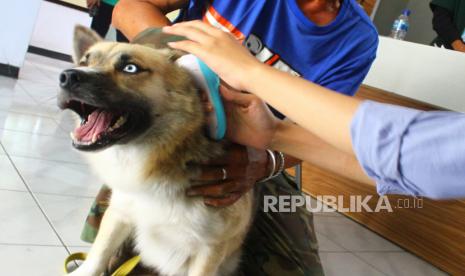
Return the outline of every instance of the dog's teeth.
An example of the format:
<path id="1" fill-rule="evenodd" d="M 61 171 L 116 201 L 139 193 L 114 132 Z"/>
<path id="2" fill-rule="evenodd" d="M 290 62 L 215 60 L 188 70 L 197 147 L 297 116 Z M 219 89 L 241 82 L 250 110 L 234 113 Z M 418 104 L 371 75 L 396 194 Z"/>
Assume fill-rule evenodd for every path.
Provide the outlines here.
<path id="1" fill-rule="evenodd" d="M 70 132 L 70 136 L 72 140 L 76 140 L 74 133 L 75 132 Z"/>
<path id="2" fill-rule="evenodd" d="M 126 117 L 122 116 L 120 116 L 118 120 L 116 122 L 111 128 L 111 130 L 117 129 L 118 128 L 123 125 L 126 121 Z"/>
<path id="3" fill-rule="evenodd" d="M 95 143 L 97 140 L 97 138 L 98 134 L 96 133 L 94 133 L 92 137 L 92 139 L 91 143 Z"/>

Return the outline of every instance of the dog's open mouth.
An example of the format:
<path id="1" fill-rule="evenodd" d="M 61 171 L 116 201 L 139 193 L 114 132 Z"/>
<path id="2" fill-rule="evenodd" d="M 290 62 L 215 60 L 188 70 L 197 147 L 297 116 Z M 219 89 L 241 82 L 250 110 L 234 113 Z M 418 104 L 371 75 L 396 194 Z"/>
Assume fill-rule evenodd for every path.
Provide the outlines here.
<path id="1" fill-rule="evenodd" d="M 64 107 L 72 110 L 80 116 L 81 122 L 79 126 L 70 134 L 73 141 L 73 146 L 80 150 L 86 150 L 88 151 L 100 149 L 108 146 L 116 142 L 126 136 L 132 128 L 130 123 L 131 117 L 128 112 L 107 109 L 90 105 L 76 100 L 70 100 Z"/>

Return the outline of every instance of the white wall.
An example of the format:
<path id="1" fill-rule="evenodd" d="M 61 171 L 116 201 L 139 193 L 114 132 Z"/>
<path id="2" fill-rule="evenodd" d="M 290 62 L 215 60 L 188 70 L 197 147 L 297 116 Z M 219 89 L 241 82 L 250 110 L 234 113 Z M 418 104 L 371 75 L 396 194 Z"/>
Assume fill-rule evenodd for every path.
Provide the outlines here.
<path id="1" fill-rule="evenodd" d="M 29 43 L 39 9 L 41 0 L 5 0 L 0 3 L 0 63 L 6 64 L 18 67 L 22 67 Z"/>
<path id="2" fill-rule="evenodd" d="M 378 88 L 445 108 L 458 111 L 465 112 L 465 54 L 460 52 L 437 48 L 420 44 L 396 40 L 385 37 L 380 37 L 380 44 L 378 50 L 377 57 L 367 77 L 364 82 L 364 84 Z"/>
<path id="3" fill-rule="evenodd" d="M 74 9 L 52 3 L 46 1 L 42 1 L 39 12 L 36 24 L 30 44 L 30 45 L 65 54 L 72 55 L 72 45 L 73 29 L 76 24 L 80 24 L 86 26 L 90 26 L 91 19 L 87 13 Z"/>

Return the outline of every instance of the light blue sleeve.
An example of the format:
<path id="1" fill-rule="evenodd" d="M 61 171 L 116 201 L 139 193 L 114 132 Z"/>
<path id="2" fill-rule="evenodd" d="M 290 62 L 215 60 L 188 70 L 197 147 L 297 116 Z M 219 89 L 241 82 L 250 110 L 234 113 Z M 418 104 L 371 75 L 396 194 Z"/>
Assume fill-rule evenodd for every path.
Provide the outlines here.
<path id="1" fill-rule="evenodd" d="M 436 199 L 465 198 L 465 115 L 461 113 L 440 111 L 428 112 L 369 101 L 364 101 L 356 112 L 351 126 L 352 144 L 358 160 L 367 174 L 376 181 L 378 194 L 399 194 L 430 197 Z"/>

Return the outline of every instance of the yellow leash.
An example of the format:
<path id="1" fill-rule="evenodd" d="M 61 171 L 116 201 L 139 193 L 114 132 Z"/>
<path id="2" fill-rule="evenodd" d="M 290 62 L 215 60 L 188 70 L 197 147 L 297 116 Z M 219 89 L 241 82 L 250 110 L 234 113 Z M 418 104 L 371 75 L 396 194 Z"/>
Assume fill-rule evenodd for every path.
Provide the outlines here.
<path id="1" fill-rule="evenodd" d="M 125 276 L 129 274 L 137 265 L 140 261 L 140 256 L 135 256 L 124 263 L 110 276 Z M 68 256 L 65 260 L 64 266 L 64 270 L 65 274 L 69 274 L 68 267 L 69 263 L 70 263 L 74 261 L 83 261 L 86 259 L 87 255 L 86 253 L 78 252 L 79 253 L 74 253 Z"/>

